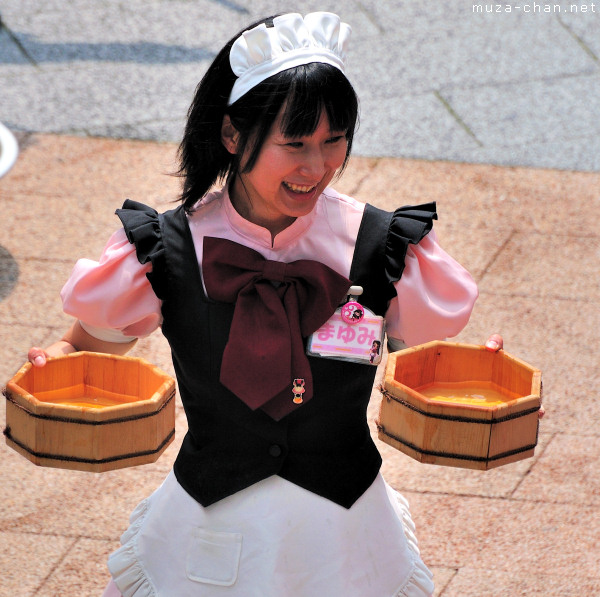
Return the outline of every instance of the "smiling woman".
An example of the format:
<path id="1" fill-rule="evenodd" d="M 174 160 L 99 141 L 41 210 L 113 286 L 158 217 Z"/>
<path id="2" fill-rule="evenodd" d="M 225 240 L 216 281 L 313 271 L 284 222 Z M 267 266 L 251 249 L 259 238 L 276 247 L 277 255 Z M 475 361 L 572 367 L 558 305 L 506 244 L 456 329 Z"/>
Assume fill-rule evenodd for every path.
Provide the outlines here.
<path id="1" fill-rule="evenodd" d="M 7 128 L 0 122 L 0 179 L 11 169 L 15 162 L 18 154 L 18 145 L 16 140 L 8 128 Z"/>
<path id="2" fill-rule="evenodd" d="M 406 501 L 385 482 L 380 472 L 381 458 L 370 432 L 366 413 L 377 371 L 369 352 L 378 340 L 368 329 L 347 330 L 337 339 L 364 336 L 366 358 L 358 361 L 308 353 L 305 345 L 318 329 L 333 330 L 339 304 L 347 304 L 350 287 L 362 288 L 360 306 L 379 317 L 381 331 L 385 316 L 387 336 L 408 345 L 456 335 L 466 324 L 478 292 L 473 277 L 438 246 L 432 227 L 437 216 L 434 203 L 385 211 L 334 191 L 329 185 L 347 164 L 358 119 L 358 98 L 344 70 L 350 27 L 330 12 L 267 17 L 234 36 L 217 56 L 195 91 L 180 148 L 181 206 L 161 214 L 141 203 L 129 200 L 116 212 L 123 225 L 110 239 L 99 261 L 79 259 L 62 291 L 63 309 L 77 319 L 61 340 L 45 349 L 31 348 L 28 359 L 43 368 L 47 357 L 83 350 L 123 354 L 140 338 L 160 328 L 170 345 L 189 428 L 171 472 L 161 487 L 132 513 L 130 528 L 107 563 L 113 579 L 104 596 L 202 595 L 208 597 L 343 595 L 347 597 L 429 597 L 434 589 L 431 573 L 420 558 Z"/>

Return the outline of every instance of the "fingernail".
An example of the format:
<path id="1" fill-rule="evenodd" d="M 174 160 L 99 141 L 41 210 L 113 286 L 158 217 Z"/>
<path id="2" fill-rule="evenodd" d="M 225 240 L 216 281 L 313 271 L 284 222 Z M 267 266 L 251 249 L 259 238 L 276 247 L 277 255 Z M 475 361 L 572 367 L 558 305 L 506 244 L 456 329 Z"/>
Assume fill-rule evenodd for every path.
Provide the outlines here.
<path id="1" fill-rule="evenodd" d="M 486 343 L 486 348 L 492 351 L 497 351 L 499 348 L 499 344 L 495 341 L 491 340 Z"/>
<path id="2" fill-rule="evenodd" d="M 35 357 L 33 361 L 34 365 L 39 366 L 43 366 L 45 363 L 45 359 L 41 356 L 39 355 Z"/>

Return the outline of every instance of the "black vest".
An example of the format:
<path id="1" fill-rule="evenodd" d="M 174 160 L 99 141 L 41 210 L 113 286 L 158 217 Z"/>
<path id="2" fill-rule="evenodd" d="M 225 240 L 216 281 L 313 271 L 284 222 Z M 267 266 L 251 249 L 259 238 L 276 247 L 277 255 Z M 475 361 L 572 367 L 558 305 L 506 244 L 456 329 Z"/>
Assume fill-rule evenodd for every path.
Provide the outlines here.
<path id="1" fill-rule="evenodd" d="M 303 488 L 349 508 L 372 483 L 380 468 L 381 458 L 371 437 L 366 414 L 377 367 L 309 356 L 314 382 L 314 397 L 278 422 L 259 410 L 253 411 L 219 383 L 220 365 L 233 315 L 234 305 L 211 301 L 204 293 L 200 272 L 185 212 L 181 207 L 159 215 L 153 209 L 127 200 L 122 209 L 117 211 L 142 263 L 152 262 L 152 271 L 148 276 L 155 292 L 162 301 L 163 332 L 170 345 L 180 393 L 189 428 L 174 465 L 174 472 L 181 486 L 203 506 L 207 506 L 272 475 L 278 475 Z M 360 301 L 377 314 L 384 315 L 392 290 L 383 257 L 393 214 L 367 205 L 357 240 L 350 276 L 353 283 L 366 289 Z M 423 225 L 410 242 L 418 242 L 431 227 L 424 232 Z"/>

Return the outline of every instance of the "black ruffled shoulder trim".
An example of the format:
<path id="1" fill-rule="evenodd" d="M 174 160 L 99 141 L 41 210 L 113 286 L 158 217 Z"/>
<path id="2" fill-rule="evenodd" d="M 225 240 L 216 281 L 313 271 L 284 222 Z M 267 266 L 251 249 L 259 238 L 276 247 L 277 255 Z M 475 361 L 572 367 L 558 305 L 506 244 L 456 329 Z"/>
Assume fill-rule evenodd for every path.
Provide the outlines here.
<path id="1" fill-rule="evenodd" d="M 405 267 L 405 259 L 409 244 L 418 244 L 430 231 L 437 216 L 435 202 L 421 205 L 400 207 L 393 212 L 386 211 L 369 204 L 366 205 L 358 234 L 350 276 L 353 283 L 363 287 L 361 302 L 379 315 L 385 314 L 389 302 L 396 294 L 393 283 L 400 279 Z"/>
<path id="2" fill-rule="evenodd" d="M 392 284 L 400 279 L 405 267 L 405 259 L 409 244 L 417 244 L 433 229 L 433 220 L 437 220 L 436 203 L 432 202 L 416 206 L 406 206 L 396 209 L 392 215 L 385 246 L 385 270 L 388 283 Z"/>
<path id="3" fill-rule="evenodd" d="M 122 223 L 129 242 L 135 245 L 138 261 L 142 264 L 152 263 L 152 269 L 147 276 L 157 297 L 161 300 L 165 299 L 167 286 L 166 273 L 165 250 L 162 238 L 159 215 L 156 210 L 144 204 L 127 199 L 124 203 L 122 208 L 115 211 Z"/>

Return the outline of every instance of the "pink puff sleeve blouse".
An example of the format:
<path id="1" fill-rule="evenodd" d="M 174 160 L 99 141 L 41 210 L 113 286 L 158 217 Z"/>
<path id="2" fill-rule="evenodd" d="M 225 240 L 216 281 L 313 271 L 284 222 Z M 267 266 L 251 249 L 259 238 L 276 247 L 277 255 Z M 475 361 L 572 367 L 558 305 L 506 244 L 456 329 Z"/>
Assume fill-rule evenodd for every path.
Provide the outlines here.
<path id="1" fill-rule="evenodd" d="M 398 296 L 391 301 L 386 317 L 388 336 L 403 340 L 409 347 L 436 339 L 450 338 L 458 334 L 467 324 L 475 301 L 478 295 L 477 286 L 468 271 L 459 264 L 439 246 L 435 232 L 433 230 L 417 245 L 411 245 L 407 252 L 404 271 L 400 280 L 395 285 Z"/>
<path id="2" fill-rule="evenodd" d="M 161 324 L 161 304 L 154 293 L 146 276 L 152 266 L 140 264 L 136 256 L 135 247 L 128 242 L 124 230 L 120 229 L 112 235 L 104 249 L 98 262 L 88 259 L 81 259 L 77 261 L 71 275 L 61 292 L 64 312 L 77 318 L 88 333 L 99 339 L 114 342 L 126 342 L 138 337 L 148 336 Z"/>
<path id="3" fill-rule="evenodd" d="M 259 251 L 266 258 L 289 262 L 299 259 L 318 259 L 348 278 L 354 249 L 353 242 L 339 239 L 356 239 L 365 205 L 328 188 L 311 213 L 297 220 L 273 240 L 266 230 L 243 219 L 232 206 L 227 191 L 223 190 L 208 195 L 188 218 L 198 261 L 202 263 L 202 237 L 209 236 L 227 238 Z M 161 325 L 161 303 L 155 294 L 146 275 L 151 269 L 151 264 L 142 265 L 138 262 L 134 245 L 128 242 L 124 230 L 120 229 L 111 236 L 98 262 L 87 259 L 79 259 L 61 293 L 64 311 L 78 319 L 86 331 L 96 338 L 114 342 L 126 342 L 134 338 L 149 335 Z M 468 272 L 440 247 L 433 230 L 417 245 L 409 245 L 402 277 L 395 284 L 397 295 L 390 303 L 386 316 L 388 336 L 401 341 L 410 346 L 432 340 L 452 337 L 458 334 L 467 323 L 478 293 L 475 282 Z"/>

